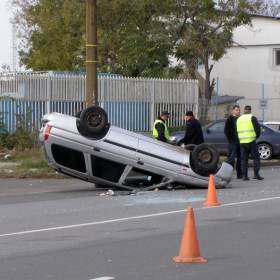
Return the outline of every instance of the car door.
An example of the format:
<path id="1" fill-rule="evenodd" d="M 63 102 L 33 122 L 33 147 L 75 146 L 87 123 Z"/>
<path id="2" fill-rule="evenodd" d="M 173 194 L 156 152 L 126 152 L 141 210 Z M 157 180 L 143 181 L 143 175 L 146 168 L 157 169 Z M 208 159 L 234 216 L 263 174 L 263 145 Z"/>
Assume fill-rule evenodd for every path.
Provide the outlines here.
<path id="1" fill-rule="evenodd" d="M 132 162 L 135 157 L 136 152 L 138 144 L 138 138 L 123 130 L 115 127 L 110 129 L 108 133 L 104 139 L 93 141 L 91 146 L 89 150 L 89 156 L 88 160 L 90 164 L 90 181 L 91 181 L 106 185 L 107 183 L 112 186 L 113 184 L 116 186 L 121 183 L 123 173 L 128 172 L 131 168 Z"/>
<path id="2" fill-rule="evenodd" d="M 171 179 L 177 178 L 183 163 L 184 155 L 171 145 L 150 139 L 145 140 L 143 139 L 139 139 L 138 147 L 135 159 L 133 162 L 133 166 L 140 169 L 145 170 L 156 173 L 156 174 L 163 175 L 168 178 Z"/>
<path id="3" fill-rule="evenodd" d="M 123 130 L 116 128 L 112 128 L 108 133 L 104 139 L 97 141 L 93 141 L 91 148 L 89 152 L 91 154 L 105 159 L 110 160 L 126 165 L 131 165 L 132 161 L 135 157 L 136 152 L 138 144 L 138 138 L 131 135 L 128 131 L 127 133 Z"/>
<path id="4" fill-rule="evenodd" d="M 214 145 L 218 150 L 220 154 L 226 154 L 228 151 L 228 142 L 224 132 L 225 120 L 218 122 L 212 124 L 212 125 L 205 127 L 205 129 L 203 129 L 204 141 L 206 143 Z"/>

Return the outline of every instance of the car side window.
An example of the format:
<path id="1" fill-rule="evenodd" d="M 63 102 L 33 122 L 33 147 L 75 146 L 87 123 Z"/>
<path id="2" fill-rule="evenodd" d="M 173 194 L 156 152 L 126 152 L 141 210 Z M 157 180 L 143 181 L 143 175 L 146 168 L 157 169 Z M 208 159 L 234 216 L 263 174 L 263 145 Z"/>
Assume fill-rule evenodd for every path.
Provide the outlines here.
<path id="1" fill-rule="evenodd" d="M 68 168 L 79 172 L 86 173 L 86 168 L 84 155 L 82 152 L 62 146 L 56 144 L 52 144 L 51 148 L 54 159 L 57 163 L 63 166 Z"/>
<path id="2" fill-rule="evenodd" d="M 280 125 L 276 124 L 268 124 L 269 127 L 276 131 L 279 131 L 280 129 Z"/>
<path id="3" fill-rule="evenodd" d="M 92 155 L 91 154 L 92 173 L 94 177 L 96 177 L 116 183 L 118 182 L 126 166 L 127 165 L 122 164 L 102 158 Z"/>
<path id="4" fill-rule="evenodd" d="M 125 179 L 123 183 L 123 185 L 129 186 L 132 187 L 138 187 L 149 186 L 153 185 L 158 184 L 163 181 L 164 176 L 163 176 L 146 171 L 135 168 L 132 168 L 131 170 Z"/>
<path id="5" fill-rule="evenodd" d="M 217 123 L 211 126 L 210 129 L 212 132 L 224 132 L 224 130 L 225 122 L 221 122 Z"/>

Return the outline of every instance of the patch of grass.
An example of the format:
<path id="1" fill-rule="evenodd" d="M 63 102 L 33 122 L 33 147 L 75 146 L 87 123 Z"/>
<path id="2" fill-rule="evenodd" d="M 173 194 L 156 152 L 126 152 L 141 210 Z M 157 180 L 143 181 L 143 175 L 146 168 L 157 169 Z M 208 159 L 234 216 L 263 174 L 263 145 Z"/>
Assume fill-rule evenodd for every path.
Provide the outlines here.
<path id="1" fill-rule="evenodd" d="M 220 154 L 219 164 L 222 164 L 223 162 L 227 162 L 227 156 L 221 155 Z"/>
<path id="2" fill-rule="evenodd" d="M 34 148 L 32 149 L 27 149 L 23 151 L 15 150 L 7 150 L 2 154 L 10 154 L 10 157 L 6 159 L 2 156 L 0 156 L 1 159 L 0 162 L 13 163 L 17 163 L 17 165 L 8 165 L 0 167 L 0 178 L 62 178 L 72 178 L 68 176 L 57 172 L 52 168 L 48 166 L 41 152 L 40 148 Z"/>
<path id="3" fill-rule="evenodd" d="M 21 164 L 21 168 L 29 169 L 33 169 L 37 168 L 38 169 L 42 169 L 42 168 L 46 169 L 46 167 L 48 167 L 45 161 L 43 160 L 36 162 L 31 162 L 27 160 L 24 160 Z"/>
<path id="4" fill-rule="evenodd" d="M 170 127 L 168 128 L 169 132 L 170 133 L 174 132 L 185 131 L 186 129 L 186 125 L 183 125 L 175 127 Z"/>

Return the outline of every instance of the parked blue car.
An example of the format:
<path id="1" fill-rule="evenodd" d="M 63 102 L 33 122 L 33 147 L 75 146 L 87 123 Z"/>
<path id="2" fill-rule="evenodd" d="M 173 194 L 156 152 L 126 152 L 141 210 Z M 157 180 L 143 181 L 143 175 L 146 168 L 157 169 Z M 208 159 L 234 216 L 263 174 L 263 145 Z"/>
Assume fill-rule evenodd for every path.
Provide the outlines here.
<path id="1" fill-rule="evenodd" d="M 275 156 L 278 156 L 280 153 L 280 133 L 261 123 L 260 122 L 261 132 L 261 136 L 257 139 L 257 143 L 260 155 L 260 158 L 264 160 L 268 160 Z M 214 145 L 217 149 L 221 155 L 227 155 L 228 151 L 228 142 L 224 133 L 224 128 L 226 119 L 221 119 L 207 125 L 202 128 L 205 143 Z M 180 146 L 185 135 L 185 131 L 170 133 L 170 138 L 168 141 L 168 143 L 173 145 Z"/>

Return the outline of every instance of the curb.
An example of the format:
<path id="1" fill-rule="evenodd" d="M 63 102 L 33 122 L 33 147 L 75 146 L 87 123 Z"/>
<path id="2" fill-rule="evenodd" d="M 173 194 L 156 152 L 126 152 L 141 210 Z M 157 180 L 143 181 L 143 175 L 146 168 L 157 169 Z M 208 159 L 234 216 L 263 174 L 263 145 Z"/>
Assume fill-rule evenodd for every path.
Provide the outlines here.
<path id="1" fill-rule="evenodd" d="M 22 163 L 14 162 L 0 162 L 0 167 L 9 166 L 14 166 L 19 165 Z"/>
<path id="2" fill-rule="evenodd" d="M 280 165 L 280 160 L 278 159 L 274 159 L 270 160 L 261 160 L 261 167 L 270 166 L 275 166 Z M 249 167 L 253 167 L 253 160 L 249 160 L 248 165 L 249 163 Z M 225 162 L 226 162 L 226 156 L 224 159 L 223 157 L 220 161 L 220 163 Z"/>
<path id="3" fill-rule="evenodd" d="M 279 160 L 265 160 L 267 161 L 261 160 L 261 167 L 268 166 L 272 166 L 279 165 Z M 253 166 L 253 162 L 251 162 L 253 161 L 249 162 L 249 166 L 251 167 Z"/>

